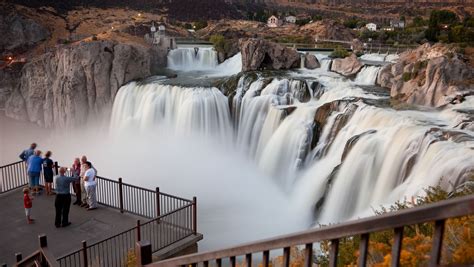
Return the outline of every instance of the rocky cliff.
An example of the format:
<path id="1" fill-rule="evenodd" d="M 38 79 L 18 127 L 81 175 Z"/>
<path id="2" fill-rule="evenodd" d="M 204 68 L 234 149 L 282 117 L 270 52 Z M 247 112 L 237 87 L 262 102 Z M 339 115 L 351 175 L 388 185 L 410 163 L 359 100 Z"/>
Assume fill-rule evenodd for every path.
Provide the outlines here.
<path id="1" fill-rule="evenodd" d="M 299 66 L 300 62 L 300 56 L 296 50 L 285 47 L 285 46 L 262 39 L 256 39 L 252 38 L 250 39 L 243 39 L 239 40 L 240 50 L 242 54 L 242 71 L 248 71 L 264 69 L 268 69 L 277 70 L 294 68 Z"/>
<path id="2" fill-rule="evenodd" d="M 434 45 L 426 44 L 416 49 L 403 53 L 397 63 L 386 66 L 380 71 L 377 80 L 378 84 L 391 89 L 391 97 L 406 103 L 420 105 L 435 107 L 441 107 L 450 103 L 457 103 L 463 101 L 464 96 L 469 95 L 474 95 L 474 69 L 454 48 L 439 44 Z"/>
<path id="3" fill-rule="evenodd" d="M 6 102 L 5 112 L 7 116 L 17 119 L 30 121 L 46 127 L 74 127 L 85 123 L 90 118 L 96 117 L 104 111 L 109 110 L 115 95 L 120 86 L 132 80 L 143 78 L 151 75 L 157 68 L 159 53 L 151 48 L 133 44 L 126 44 L 109 41 L 87 41 L 61 47 L 35 58 L 26 64 L 21 71 L 19 82 Z"/>
<path id="4" fill-rule="evenodd" d="M 0 4 L 0 52 L 16 50 L 25 50 L 38 43 L 48 38 L 50 34 L 48 30 L 40 24 L 31 19 L 25 17 L 17 13 L 11 5 Z"/>

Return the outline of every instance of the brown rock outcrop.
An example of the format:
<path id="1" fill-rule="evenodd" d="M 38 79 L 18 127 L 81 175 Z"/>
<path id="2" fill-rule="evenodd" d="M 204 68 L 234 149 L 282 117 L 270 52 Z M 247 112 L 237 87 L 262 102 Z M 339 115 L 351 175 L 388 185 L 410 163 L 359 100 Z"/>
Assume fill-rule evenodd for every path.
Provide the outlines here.
<path id="1" fill-rule="evenodd" d="M 300 57 L 297 51 L 276 43 L 261 39 L 256 39 L 253 38 L 249 39 L 243 39 L 239 40 L 240 50 L 242 54 L 242 71 L 249 71 L 263 69 L 274 69 L 272 70 L 289 69 L 298 67 L 300 62 Z"/>
<path id="2" fill-rule="evenodd" d="M 360 62 L 355 54 L 351 54 L 351 56 L 344 58 L 333 59 L 331 66 L 331 71 L 336 72 L 344 76 L 348 77 L 353 76 L 359 72 L 363 66 L 364 65 Z"/>
<path id="3" fill-rule="evenodd" d="M 50 34 L 47 29 L 33 20 L 18 14 L 12 6 L 4 4 L 0 4 L 0 10 L 0 52 L 15 50 L 25 50 L 39 42 L 48 38 Z"/>
<path id="4" fill-rule="evenodd" d="M 403 53 L 397 63 L 382 68 L 377 79 L 378 84 L 391 89 L 391 97 L 409 104 L 421 105 L 435 107 L 441 107 L 450 103 L 461 102 L 464 96 L 474 94 L 474 68 L 460 55 L 456 53 L 454 49 L 442 44 L 434 44 L 436 45 L 425 44 L 416 49 Z"/>
<path id="5" fill-rule="evenodd" d="M 304 57 L 304 67 L 308 69 L 313 69 L 320 68 L 321 65 L 320 64 L 318 60 L 315 55 L 307 53 L 306 53 Z"/>
<path id="6" fill-rule="evenodd" d="M 19 83 L 7 101 L 5 112 L 7 116 L 17 119 L 30 121 L 46 127 L 68 127 L 81 125 L 87 122 L 89 118 L 95 118 L 105 110 L 109 110 L 118 89 L 124 84 L 132 80 L 146 77 L 152 74 L 156 66 L 157 52 L 150 48 L 137 45 L 123 44 L 110 41 L 98 41 L 94 42 L 82 42 L 59 48 L 53 52 L 47 53 L 35 58 L 23 67 Z"/>

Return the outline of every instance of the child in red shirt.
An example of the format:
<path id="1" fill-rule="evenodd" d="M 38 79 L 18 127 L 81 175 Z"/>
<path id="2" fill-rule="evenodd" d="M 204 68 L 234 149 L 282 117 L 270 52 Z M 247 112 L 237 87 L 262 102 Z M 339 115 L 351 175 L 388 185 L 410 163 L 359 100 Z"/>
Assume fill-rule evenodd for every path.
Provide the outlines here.
<path id="1" fill-rule="evenodd" d="M 27 223 L 30 224 L 34 223 L 34 219 L 31 219 L 30 215 L 32 206 L 32 199 L 34 198 L 30 198 L 29 193 L 29 188 L 25 188 L 23 189 L 24 197 L 24 206 L 27 219 Z"/>

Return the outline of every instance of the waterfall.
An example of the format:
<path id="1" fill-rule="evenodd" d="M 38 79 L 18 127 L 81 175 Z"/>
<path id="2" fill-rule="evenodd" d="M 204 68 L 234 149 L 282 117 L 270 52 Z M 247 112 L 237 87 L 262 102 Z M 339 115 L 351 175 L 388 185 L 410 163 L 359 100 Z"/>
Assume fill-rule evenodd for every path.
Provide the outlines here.
<path id="1" fill-rule="evenodd" d="M 218 88 L 188 87 L 167 85 L 165 80 L 129 83 L 120 89 L 115 99 L 110 126 L 111 131 L 120 132 L 125 129 L 156 132 L 165 130 L 182 135 L 196 133 L 202 138 L 216 139 L 231 145 L 228 152 L 237 153 L 250 161 L 262 176 L 268 177 L 285 195 L 295 210 L 301 211 L 301 218 L 309 222 L 330 223 L 373 214 L 372 210 L 417 195 L 422 195 L 426 187 L 440 185 L 445 189 L 450 190 L 467 180 L 474 171 L 474 132 L 460 127 L 468 118 L 453 108 L 442 111 L 397 111 L 386 107 L 387 97 L 367 92 L 360 85 L 374 85 L 379 66 L 365 66 L 353 82 L 336 75 L 323 72 L 310 72 L 317 77 L 304 78 L 295 74 L 275 76 L 260 72 L 240 75 L 232 84 L 237 84 L 227 98 Z M 472 110 L 472 105 L 467 104 L 461 108 Z M 239 55 L 226 64 L 233 65 Z M 211 178 L 216 183 L 220 183 L 220 177 Z M 474 98 L 468 97 L 467 101 L 473 102 Z M 330 60 L 321 60 L 323 65 Z"/>
<path id="2" fill-rule="evenodd" d="M 431 126 L 426 124 L 426 120 L 431 119 L 422 112 L 416 112 L 412 114 L 383 109 L 367 105 L 362 103 L 358 103 L 358 108 L 352 117 L 336 136 L 327 154 L 307 169 L 297 185 L 294 194 L 302 198 L 300 202 L 309 202 L 314 203 L 323 198 L 324 204 L 316 216 L 319 223 L 326 223 L 342 221 L 358 216 L 372 214 L 372 208 L 377 209 L 384 205 L 416 195 L 423 195 L 423 189 L 440 184 L 444 189 L 451 190 L 462 182 L 468 179 L 470 173 L 474 172 L 474 152 L 471 148 L 474 144 L 474 138 L 461 142 L 456 142 L 452 139 L 446 139 L 440 138 L 440 133 L 432 130 Z M 331 136 L 329 130 L 333 121 L 325 127 L 321 143 Z M 353 137 L 367 132 L 357 140 L 348 151 L 347 144 Z M 318 186 L 312 193 L 308 192 L 307 186 Z M 331 178 L 331 173 L 338 167 L 335 176 Z"/>
<path id="3" fill-rule="evenodd" d="M 196 70 L 210 70 L 216 68 L 218 64 L 217 53 L 213 48 L 205 47 L 188 47 L 184 48 L 179 48 L 169 51 L 168 58 L 167 57 L 168 64 L 168 68 L 175 70 L 187 71 Z"/>
<path id="4" fill-rule="evenodd" d="M 135 82 L 131 82 L 120 89 L 116 97 L 112 112 L 111 124 L 110 128 L 115 130 L 130 129 L 138 129 L 142 131 L 153 129 L 157 126 L 171 130 L 181 134 L 198 133 L 207 136 L 216 136 L 224 140 L 232 136 L 230 117 L 226 97 L 222 95 L 218 89 L 214 88 L 185 88 L 178 86 L 164 85 L 156 82 L 140 85 Z"/>
<path id="5" fill-rule="evenodd" d="M 358 85 L 375 85 L 375 84 L 380 67 L 378 66 L 364 66 L 360 72 L 357 75 L 354 82 Z"/>
<path id="6" fill-rule="evenodd" d="M 329 71 L 331 66 L 332 60 L 330 59 L 323 59 L 321 60 L 320 61 L 321 65 L 321 69 L 325 71 Z"/>
<path id="7" fill-rule="evenodd" d="M 365 54 L 360 57 L 360 59 L 368 61 L 380 62 L 384 62 L 387 55 L 387 54 L 372 53 L 370 54 Z"/>
<path id="8" fill-rule="evenodd" d="M 212 74 L 209 76 L 216 76 L 220 77 L 225 76 L 230 76 L 236 74 L 238 74 L 242 69 L 242 56 L 240 52 L 235 55 L 230 58 L 229 58 L 220 64 L 214 69 Z"/>

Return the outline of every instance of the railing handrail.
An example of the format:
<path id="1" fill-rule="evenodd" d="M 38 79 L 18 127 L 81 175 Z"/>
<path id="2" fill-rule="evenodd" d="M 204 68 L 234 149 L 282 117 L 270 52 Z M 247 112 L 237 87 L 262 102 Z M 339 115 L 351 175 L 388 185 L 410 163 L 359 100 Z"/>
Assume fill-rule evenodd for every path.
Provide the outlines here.
<path id="1" fill-rule="evenodd" d="M 181 266 L 201 262 L 244 255 L 288 247 L 307 244 L 327 240 L 332 240 L 350 236 L 364 234 L 417 224 L 470 215 L 474 214 L 474 195 L 471 195 L 462 197 L 451 199 L 412 208 L 361 219 L 350 221 L 343 223 L 276 237 L 232 247 L 225 249 L 189 255 L 166 260 L 148 265 L 149 266 Z"/>
<path id="2" fill-rule="evenodd" d="M 18 164 L 23 162 L 25 162 L 21 160 L 13 163 L 11 163 L 6 165 L 0 166 L 0 169 L 7 167 L 12 166 L 16 164 Z"/>
<path id="3" fill-rule="evenodd" d="M 143 223 L 143 224 L 140 225 L 142 226 L 159 221 L 169 216 L 182 210 L 190 207 L 193 206 L 193 203 L 186 205 L 167 213 Z M 114 235 L 87 245 L 86 248 L 90 248 L 95 246 L 101 243 L 107 242 L 109 240 L 116 237 L 130 232 L 135 230 L 139 227 L 138 226 L 134 226 L 130 228 Z M 81 248 L 76 250 L 65 255 L 61 256 L 57 258 L 58 261 L 62 259 L 66 258 L 83 250 L 83 248 Z M 171 245 L 170 243 L 166 246 Z M 188 229 L 191 230 L 193 229 Z"/>

